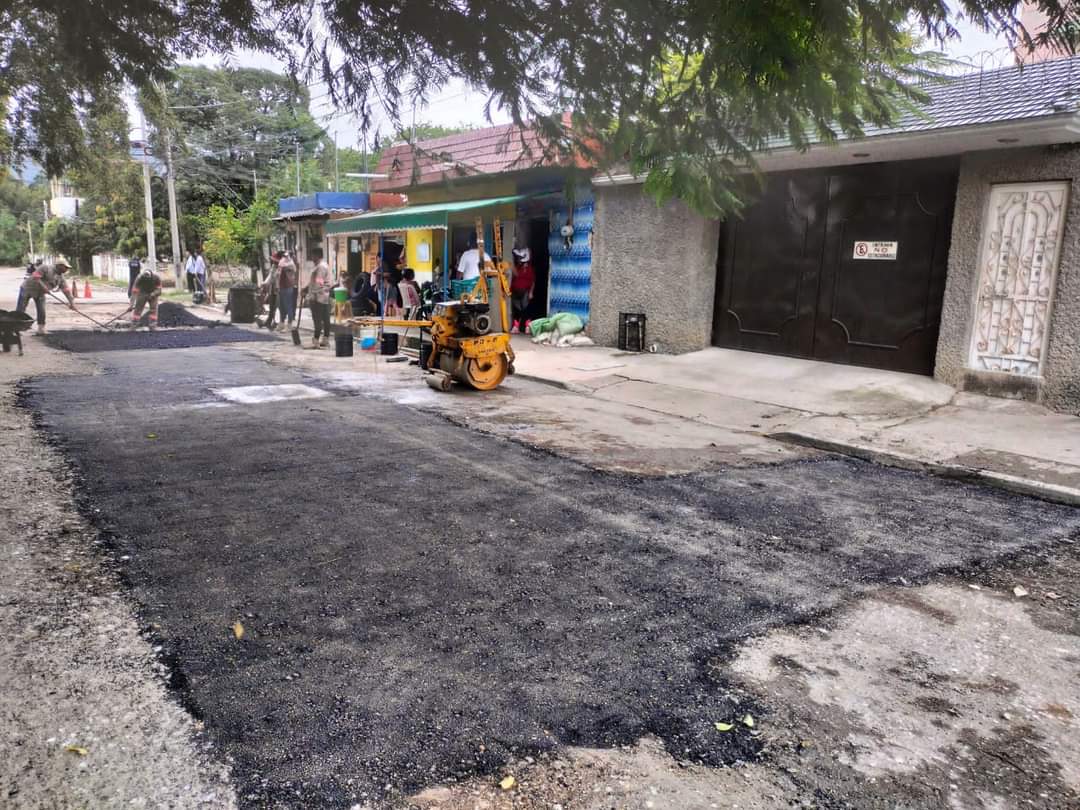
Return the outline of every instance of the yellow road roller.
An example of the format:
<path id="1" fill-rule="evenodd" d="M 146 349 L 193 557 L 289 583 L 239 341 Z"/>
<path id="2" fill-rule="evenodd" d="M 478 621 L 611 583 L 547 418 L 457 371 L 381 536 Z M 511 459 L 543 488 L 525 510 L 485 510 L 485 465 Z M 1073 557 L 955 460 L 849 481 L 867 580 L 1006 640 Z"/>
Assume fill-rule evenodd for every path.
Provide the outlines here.
<path id="1" fill-rule="evenodd" d="M 481 261 L 480 276 L 475 288 L 458 299 L 436 303 L 430 320 L 403 320 L 366 317 L 350 319 L 349 323 L 359 326 L 384 326 L 412 328 L 429 331 L 431 340 L 431 354 L 425 358 L 421 340 L 421 366 L 426 373 L 425 382 L 435 390 L 449 391 L 455 381 L 483 391 L 497 388 L 513 370 L 514 353 L 511 346 L 509 301 L 510 287 L 506 265 L 497 255 L 494 261 L 485 259 L 482 220 L 476 218 L 477 245 Z M 492 225 L 496 251 L 501 244 L 501 223 L 496 219 Z"/>

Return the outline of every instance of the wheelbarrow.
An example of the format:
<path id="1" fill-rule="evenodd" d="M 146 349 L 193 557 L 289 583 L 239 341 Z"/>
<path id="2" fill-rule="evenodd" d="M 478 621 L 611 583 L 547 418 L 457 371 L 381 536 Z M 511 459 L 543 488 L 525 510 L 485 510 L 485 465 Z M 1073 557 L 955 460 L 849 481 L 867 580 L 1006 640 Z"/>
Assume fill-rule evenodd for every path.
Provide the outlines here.
<path id="1" fill-rule="evenodd" d="M 10 353 L 13 344 L 18 346 L 18 355 L 23 356 L 23 348 L 20 333 L 30 328 L 34 320 L 29 314 L 0 309 L 0 344 L 4 353 Z"/>

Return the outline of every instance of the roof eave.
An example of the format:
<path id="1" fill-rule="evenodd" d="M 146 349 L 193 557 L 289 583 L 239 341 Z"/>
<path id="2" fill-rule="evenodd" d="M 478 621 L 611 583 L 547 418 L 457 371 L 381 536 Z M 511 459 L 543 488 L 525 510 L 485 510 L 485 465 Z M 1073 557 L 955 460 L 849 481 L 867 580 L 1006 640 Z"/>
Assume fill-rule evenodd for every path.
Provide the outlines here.
<path id="1" fill-rule="evenodd" d="M 786 148 L 756 153 L 755 158 L 760 169 L 766 172 L 851 164 L 861 162 L 877 162 L 937 157 L 1000 149 L 1010 149 L 1080 142 L 1080 112 L 1073 111 L 1041 117 L 966 126 L 890 133 L 870 137 L 840 140 L 827 144 L 815 144 L 804 150 Z M 644 183 L 645 177 L 626 172 L 599 174 L 593 178 L 593 186 L 637 185 Z"/>

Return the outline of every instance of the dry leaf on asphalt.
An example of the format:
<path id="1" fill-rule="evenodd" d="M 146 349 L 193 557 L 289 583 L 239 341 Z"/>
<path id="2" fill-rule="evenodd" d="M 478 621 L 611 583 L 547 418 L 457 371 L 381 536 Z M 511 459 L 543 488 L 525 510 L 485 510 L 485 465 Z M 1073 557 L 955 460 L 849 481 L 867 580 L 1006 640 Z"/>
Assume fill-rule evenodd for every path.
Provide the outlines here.
<path id="1" fill-rule="evenodd" d="M 742 723 L 749 728 L 753 728 L 755 725 L 755 720 L 751 714 L 747 713 L 742 719 Z"/>
<path id="2" fill-rule="evenodd" d="M 86 756 L 89 750 L 84 747 L 79 746 L 75 745 L 66 745 L 64 748 L 65 751 L 76 754 L 79 756 Z"/>
<path id="3" fill-rule="evenodd" d="M 733 724 L 720 722 L 715 722 L 714 726 L 718 732 L 727 732 L 731 730 L 734 726 Z"/>
<path id="4" fill-rule="evenodd" d="M 232 627 L 232 630 L 235 637 L 238 640 L 242 639 L 245 633 L 244 627 L 240 621 L 236 621 Z"/>
<path id="5" fill-rule="evenodd" d="M 145 435 L 147 439 L 155 439 L 157 438 L 157 434 L 153 433 L 149 433 Z"/>
<path id="6" fill-rule="evenodd" d="M 1028 595 L 1029 591 L 1025 588 L 1021 586 L 1016 586 L 1013 590 L 1014 595 L 1017 597 L 1024 597 Z"/>
<path id="7" fill-rule="evenodd" d="M 508 776 L 500 781 L 499 785 L 502 790 L 507 791 L 511 789 L 515 786 L 516 782 L 515 778 L 512 776 Z"/>

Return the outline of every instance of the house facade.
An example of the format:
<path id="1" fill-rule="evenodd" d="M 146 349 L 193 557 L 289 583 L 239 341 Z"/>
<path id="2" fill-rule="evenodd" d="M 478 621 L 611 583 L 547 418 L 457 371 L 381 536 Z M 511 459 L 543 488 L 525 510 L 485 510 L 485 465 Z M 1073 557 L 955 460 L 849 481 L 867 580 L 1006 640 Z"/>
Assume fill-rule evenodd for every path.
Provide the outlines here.
<path id="1" fill-rule="evenodd" d="M 1080 204 L 1080 58 L 1072 57 L 964 76 L 927 88 L 931 101 L 890 128 L 869 129 L 864 137 L 817 145 L 803 152 L 779 146 L 758 159 L 765 176 L 762 194 L 742 215 L 723 222 L 699 216 L 677 201 L 660 206 L 641 192 L 642 178 L 620 175 L 594 177 L 595 219 L 591 274 L 593 338 L 603 344 L 616 344 L 620 313 L 645 313 L 649 340 L 659 351 L 686 352 L 712 345 L 931 375 L 958 388 L 1036 400 L 1061 411 L 1080 412 Z"/>
<path id="2" fill-rule="evenodd" d="M 509 262 L 512 247 L 529 247 L 537 279 L 528 317 L 535 318 L 553 312 L 572 312 L 586 321 L 590 320 L 593 205 L 593 189 L 588 182 L 568 186 L 568 169 L 575 168 L 547 153 L 539 134 L 528 127 L 501 125 L 418 142 L 415 147 L 406 143 L 395 144 L 383 151 L 377 172 L 386 176 L 372 183 L 373 190 L 406 194 L 409 205 L 398 212 L 356 217 L 332 230 L 350 240 L 351 247 L 366 257 L 364 266 L 374 266 L 383 250 L 393 255 L 404 250 L 408 263 L 422 280 L 442 280 L 442 286 L 449 288 L 449 277 L 469 243 L 477 217 L 483 222 L 486 246 L 491 253 L 493 219 L 501 220 L 503 242 L 497 251 Z"/>

